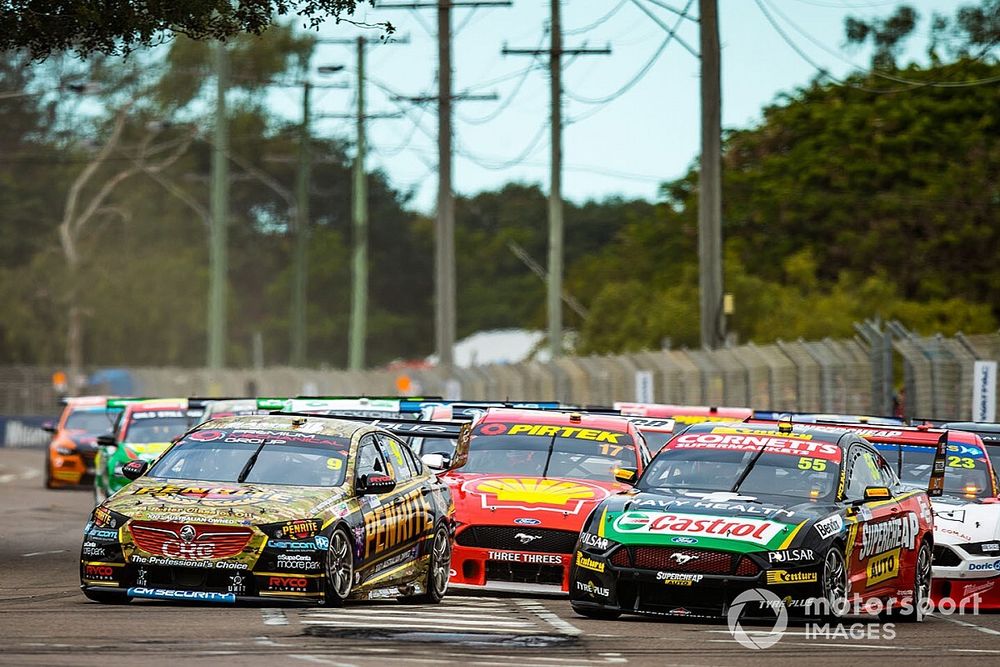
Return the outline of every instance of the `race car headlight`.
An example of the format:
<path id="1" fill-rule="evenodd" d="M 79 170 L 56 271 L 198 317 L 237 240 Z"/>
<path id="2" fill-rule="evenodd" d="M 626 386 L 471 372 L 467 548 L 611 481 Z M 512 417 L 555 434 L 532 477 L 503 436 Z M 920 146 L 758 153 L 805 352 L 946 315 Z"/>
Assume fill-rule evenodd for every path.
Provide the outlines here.
<path id="1" fill-rule="evenodd" d="M 76 453 L 75 448 L 63 445 L 60 445 L 55 448 L 56 453 L 62 456 L 66 456 L 71 455 Z"/>

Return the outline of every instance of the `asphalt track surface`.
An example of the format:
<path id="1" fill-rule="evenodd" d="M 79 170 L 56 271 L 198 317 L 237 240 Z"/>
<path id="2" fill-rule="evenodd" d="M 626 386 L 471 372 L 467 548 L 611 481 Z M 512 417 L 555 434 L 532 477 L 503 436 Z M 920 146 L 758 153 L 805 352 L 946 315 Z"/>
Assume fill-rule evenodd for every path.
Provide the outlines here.
<path id="1" fill-rule="evenodd" d="M 340 610 L 320 607 L 202 606 L 146 601 L 111 607 L 88 602 L 78 589 L 78 567 L 82 530 L 92 506 L 90 491 L 43 489 L 42 476 L 43 454 L 38 450 L 0 449 L 0 664 L 27 665 L 293 665 L 334 667 L 388 665 L 399 667 L 446 664 L 492 667 L 631 665 L 694 665 L 915 664 L 938 663 L 978 665 L 1000 664 L 1000 614 L 930 619 L 919 625 L 895 625 L 896 638 L 810 638 L 801 625 L 792 624 L 778 644 L 765 650 L 748 650 L 734 641 L 726 625 L 631 618 L 607 623 L 576 617 L 565 600 L 450 593 L 441 605 L 403 606 L 392 602 L 350 604 Z M 863 617 L 849 622 L 868 623 Z"/>

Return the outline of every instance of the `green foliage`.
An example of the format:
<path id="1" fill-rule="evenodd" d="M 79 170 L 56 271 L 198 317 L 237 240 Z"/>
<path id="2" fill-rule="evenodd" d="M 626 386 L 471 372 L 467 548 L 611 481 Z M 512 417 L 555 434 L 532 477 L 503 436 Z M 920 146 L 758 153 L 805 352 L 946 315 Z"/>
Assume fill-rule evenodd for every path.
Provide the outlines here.
<path id="1" fill-rule="evenodd" d="M 349 18 L 364 0 L 277 0 L 232 2 L 228 0 L 170 0 L 166 2 L 149 2 L 145 0 L 74 0 L 70 2 L 52 2 L 48 0 L 10 0 L 0 5 L 0 50 L 27 49 L 36 59 L 43 59 L 55 53 L 72 50 L 81 55 L 100 53 L 112 55 L 127 54 L 140 47 L 160 44 L 176 35 L 183 35 L 196 40 L 227 40 L 243 34 L 259 35 L 272 27 L 274 18 L 295 15 L 305 20 L 308 27 L 314 28 L 329 19 L 365 27 L 381 28 L 387 35 L 394 31 L 390 23 L 370 24 L 361 23 Z"/>

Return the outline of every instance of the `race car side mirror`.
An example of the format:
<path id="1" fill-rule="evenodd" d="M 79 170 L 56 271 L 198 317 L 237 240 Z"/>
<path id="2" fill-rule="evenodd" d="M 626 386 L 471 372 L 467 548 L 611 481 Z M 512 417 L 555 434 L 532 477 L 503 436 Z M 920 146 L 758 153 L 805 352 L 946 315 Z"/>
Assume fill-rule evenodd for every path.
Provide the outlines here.
<path id="1" fill-rule="evenodd" d="M 630 485 L 634 485 L 637 478 L 637 471 L 635 468 L 619 467 L 615 467 L 613 471 L 614 479 L 619 482 Z"/>
<path id="2" fill-rule="evenodd" d="M 139 460 L 133 460 L 122 467 L 122 475 L 128 479 L 133 481 L 145 474 L 149 466 L 148 462 Z"/>
<path id="3" fill-rule="evenodd" d="M 51 421 L 44 421 L 41 425 L 41 429 L 46 432 L 55 433 L 57 429 L 55 422 Z"/>
<path id="4" fill-rule="evenodd" d="M 116 448 L 117 444 L 114 434 L 104 434 L 97 437 L 96 440 L 97 444 L 101 447 Z"/>
<path id="5" fill-rule="evenodd" d="M 864 497 L 864 502 L 887 500 L 891 499 L 892 495 L 891 491 L 888 487 L 880 486 L 869 486 L 865 488 Z"/>
<path id="6" fill-rule="evenodd" d="M 394 480 L 390 477 L 386 475 L 368 474 L 360 478 L 357 491 L 359 495 L 379 495 L 389 493 L 394 490 L 396 485 Z"/>
<path id="7" fill-rule="evenodd" d="M 443 471 L 449 468 L 450 462 L 450 457 L 440 453 L 429 453 L 421 456 L 421 460 L 424 465 L 434 471 Z"/>

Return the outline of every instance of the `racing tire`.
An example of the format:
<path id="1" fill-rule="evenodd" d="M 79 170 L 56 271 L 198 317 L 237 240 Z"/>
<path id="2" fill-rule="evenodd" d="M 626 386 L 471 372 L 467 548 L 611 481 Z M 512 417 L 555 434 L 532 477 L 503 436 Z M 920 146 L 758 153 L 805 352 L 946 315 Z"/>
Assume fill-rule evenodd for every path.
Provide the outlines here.
<path id="1" fill-rule="evenodd" d="M 435 531 L 428 562 L 428 570 L 425 585 L 425 592 L 418 595 L 401 597 L 398 601 L 408 604 L 436 604 L 440 603 L 447 591 L 450 575 L 452 549 L 451 540 L 445 525 L 441 524 Z"/>
<path id="2" fill-rule="evenodd" d="M 350 595 L 353 586 L 354 570 L 354 554 L 352 541 L 345 529 L 341 527 L 335 530 L 331 535 L 326 558 L 325 588 L 326 592 L 326 604 L 333 606 L 341 606 Z"/>
<path id="3" fill-rule="evenodd" d="M 51 452 L 47 450 L 45 464 L 46 471 L 45 474 L 45 488 L 50 489 L 58 488 L 52 475 L 52 469 Z"/>
<path id="4" fill-rule="evenodd" d="M 126 595 L 120 595 L 111 593 L 104 591 L 99 591 L 84 589 L 83 594 L 91 601 L 103 604 L 121 605 L 131 603 L 132 599 Z"/>
<path id="5" fill-rule="evenodd" d="M 586 618 L 597 620 L 613 620 L 621 616 L 622 611 L 614 610 L 579 606 L 575 605 L 571 605 L 574 613 Z"/>
<path id="6" fill-rule="evenodd" d="M 901 608 L 897 618 L 903 622 L 922 622 L 930 610 L 930 592 L 932 573 L 932 553 L 931 546 L 927 541 L 923 541 L 918 549 L 914 570 L 913 589 L 913 597 L 910 605 Z"/>
<path id="7" fill-rule="evenodd" d="M 834 544 L 827 552 L 824 558 L 821 579 L 821 592 L 827 608 L 823 615 L 834 618 L 839 618 L 846 614 L 849 604 L 847 596 L 848 584 L 848 572 L 842 547 L 840 544 Z"/>

